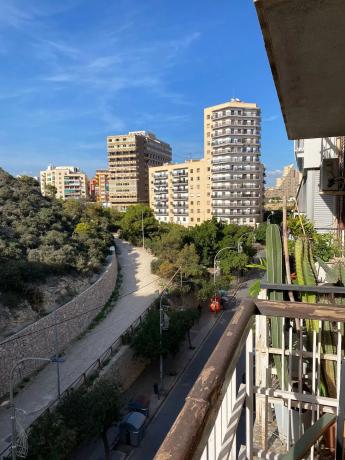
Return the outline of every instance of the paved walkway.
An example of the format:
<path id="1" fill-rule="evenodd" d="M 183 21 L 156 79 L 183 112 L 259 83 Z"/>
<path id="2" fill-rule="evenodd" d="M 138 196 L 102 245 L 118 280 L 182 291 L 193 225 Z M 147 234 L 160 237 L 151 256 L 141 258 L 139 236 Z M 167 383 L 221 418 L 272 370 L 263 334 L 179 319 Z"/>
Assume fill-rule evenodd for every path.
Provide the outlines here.
<path id="1" fill-rule="evenodd" d="M 150 265 L 152 258 L 146 251 L 140 248 L 135 248 L 127 242 L 116 240 L 119 251 L 118 258 L 123 278 L 120 293 L 120 297 L 113 309 L 104 320 L 82 338 L 67 349 L 64 356 L 65 362 L 60 365 L 61 383 L 61 391 L 65 389 L 87 369 L 149 306 L 157 295 L 158 283 L 158 278 L 151 274 Z M 56 398 L 57 390 L 55 365 L 51 364 L 45 368 L 26 385 L 24 389 L 20 390 L 15 399 L 17 407 L 25 411 L 26 415 L 20 417 L 21 424 L 26 427 Z M 0 408 L 0 452 L 9 444 L 10 426 L 9 404 L 3 404 Z"/>

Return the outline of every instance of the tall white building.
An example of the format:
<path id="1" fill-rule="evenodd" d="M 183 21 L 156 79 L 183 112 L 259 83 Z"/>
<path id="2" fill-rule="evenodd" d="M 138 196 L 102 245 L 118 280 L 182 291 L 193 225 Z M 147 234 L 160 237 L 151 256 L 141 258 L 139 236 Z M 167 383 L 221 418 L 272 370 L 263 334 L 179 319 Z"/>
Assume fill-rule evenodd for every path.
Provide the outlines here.
<path id="1" fill-rule="evenodd" d="M 263 209 L 263 188 L 264 168 L 260 160 L 261 132 L 261 112 L 257 104 L 244 102 L 236 99 L 204 109 L 204 139 L 205 159 L 210 170 L 210 183 L 212 202 L 212 216 L 229 223 L 244 224 L 253 226 L 262 221 Z"/>

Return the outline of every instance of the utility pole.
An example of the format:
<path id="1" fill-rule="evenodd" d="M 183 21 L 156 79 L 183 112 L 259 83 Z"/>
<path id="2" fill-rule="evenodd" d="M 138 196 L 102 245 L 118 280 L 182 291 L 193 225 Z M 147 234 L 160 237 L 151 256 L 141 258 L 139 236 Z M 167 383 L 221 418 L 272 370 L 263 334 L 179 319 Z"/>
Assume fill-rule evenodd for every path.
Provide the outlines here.
<path id="1" fill-rule="evenodd" d="M 142 209 L 142 246 L 144 250 L 145 248 L 145 243 L 144 228 L 144 212 Z"/>
<path id="2" fill-rule="evenodd" d="M 164 388 L 163 378 L 164 378 L 164 368 L 162 349 L 162 342 L 164 326 L 164 321 L 163 300 L 164 296 L 166 292 L 166 290 L 172 282 L 177 274 L 181 271 L 181 267 L 179 267 L 169 281 L 162 290 L 160 298 L 160 310 L 159 308 L 160 314 L 160 385 L 159 392 L 162 393 Z"/>
<path id="3" fill-rule="evenodd" d="M 57 377 L 57 383 L 58 399 L 62 398 L 61 397 L 60 372 L 60 368 L 59 367 L 60 363 L 59 358 L 59 342 L 58 337 L 57 320 L 57 316 L 56 311 L 55 309 L 54 320 L 54 338 L 55 358 Z"/>

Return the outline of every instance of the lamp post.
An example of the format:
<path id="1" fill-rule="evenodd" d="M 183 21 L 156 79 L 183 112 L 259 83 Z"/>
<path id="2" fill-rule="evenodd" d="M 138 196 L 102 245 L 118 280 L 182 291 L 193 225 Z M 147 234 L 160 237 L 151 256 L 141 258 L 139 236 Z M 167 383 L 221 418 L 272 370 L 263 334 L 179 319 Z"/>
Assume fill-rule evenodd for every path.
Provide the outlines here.
<path id="1" fill-rule="evenodd" d="M 218 255 L 223 251 L 229 249 L 236 249 L 236 247 L 226 247 L 221 249 L 216 253 L 216 254 L 214 258 L 214 284 L 215 286 L 216 278 L 216 260 Z"/>
<path id="2" fill-rule="evenodd" d="M 145 248 L 145 244 L 144 229 L 144 212 L 142 209 L 142 220 L 141 218 L 142 222 L 142 246 L 144 250 Z"/>
<path id="3" fill-rule="evenodd" d="M 269 224 L 272 222 L 270 221 L 272 216 L 274 215 L 274 211 L 271 211 L 267 218 L 267 223 Z"/>
<path id="4" fill-rule="evenodd" d="M 10 375 L 10 396 L 11 418 L 11 427 L 12 437 L 11 442 L 12 460 L 16 460 L 16 448 L 17 450 L 16 441 L 16 410 L 14 400 L 14 388 L 13 379 L 15 371 L 19 365 L 26 361 L 36 361 L 55 362 L 57 358 L 49 359 L 51 358 L 31 357 L 21 359 L 15 363 L 11 370 Z"/>
<path id="5" fill-rule="evenodd" d="M 181 267 L 179 267 L 169 281 L 165 286 L 162 291 L 160 297 L 160 351 L 160 392 L 163 392 L 164 387 L 163 386 L 163 377 L 164 369 L 163 364 L 162 343 L 163 331 L 166 330 L 165 325 L 164 317 L 163 304 L 163 299 L 167 289 L 170 285 L 174 279 L 177 274 L 181 271 Z"/>
<path id="6" fill-rule="evenodd" d="M 244 236 L 247 236 L 251 234 L 249 233 L 245 233 L 241 235 L 238 240 L 237 245 L 237 252 L 239 253 L 243 252 L 243 250 L 242 241 L 241 241 Z M 253 235 L 254 237 L 254 243 L 255 241 L 255 235 Z"/>

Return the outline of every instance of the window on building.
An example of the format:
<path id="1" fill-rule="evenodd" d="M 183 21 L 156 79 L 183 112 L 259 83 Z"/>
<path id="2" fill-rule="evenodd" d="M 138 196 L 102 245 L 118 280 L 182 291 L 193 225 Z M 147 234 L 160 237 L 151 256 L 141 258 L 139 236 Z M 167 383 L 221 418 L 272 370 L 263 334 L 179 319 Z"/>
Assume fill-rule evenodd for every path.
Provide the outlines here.
<path id="1" fill-rule="evenodd" d="M 200 218 L 197 218 L 197 222 L 200 222 Z"/>

